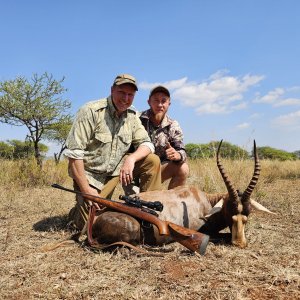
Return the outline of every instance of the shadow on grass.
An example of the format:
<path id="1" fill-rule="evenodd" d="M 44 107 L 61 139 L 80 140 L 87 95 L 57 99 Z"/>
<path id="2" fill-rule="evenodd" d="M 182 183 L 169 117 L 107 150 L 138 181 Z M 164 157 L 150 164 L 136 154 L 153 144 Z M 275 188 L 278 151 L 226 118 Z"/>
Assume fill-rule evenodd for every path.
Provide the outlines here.
<path id="1" fill-rule="evenodd" d="M 226 245 L 231 244 L 231 233 L 215 233 L 217 234 L 210 235 L 210 242 L 211 242 L 216 245 Z"/>
<path id="2" fill-rule="evenodd" d="M 68 230 L 68 215 L 63 215 L 61 216 L 57 216 L 49 217 L 39 221 L 33 225 L 33 229 L 36 231 L 42 231 L 46 232 Z"/>

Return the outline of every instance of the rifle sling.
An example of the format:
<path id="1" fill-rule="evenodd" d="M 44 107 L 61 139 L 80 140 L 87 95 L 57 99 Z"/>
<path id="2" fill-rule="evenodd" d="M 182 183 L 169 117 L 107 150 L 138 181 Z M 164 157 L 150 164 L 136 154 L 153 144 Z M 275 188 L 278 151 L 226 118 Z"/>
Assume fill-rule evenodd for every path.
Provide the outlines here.
<path id="1" fill-rule="evenodd" d="M 98 243 L 98 241 L 93 238 L 92 233 L 92 228 L 94 221 L 97 209 L 94 205 L 91 205 L 89 209 L 89 213 L 87 223 L 87 237 L 89 245 L 94 249 L 101 250 L 103 250 L 109 248 L 113 246 L 125 246 L 136 251 L 137 252 L 144 254 L 155 256 L 163 256 L 163 254 L 149 251 L 146 250 L 135 246 L 127 242 L 120 241 L 109 244 L 102 244 Z M 153 225 L 149 227 L 153 229 Z M 103 213 L 105 210 L 104 208 Z"/>
<path id="2" fill-rule="evenodd" d="M 143 239 L 143 243 L 147 245 L 155 245 L 156 243 L 156 241 L 154 233 L 154 228 L 153 224 L 150 224 L 150 223 L 146 225 L 142 222 L 144 221 L 139 220 L 142 229 Z"/>
<path id="3" fill-rule="evenodd" d="M 94 221 L 96 211 L 96 207 L 93 205 L 92 204 L 89 208 L 89 213 L 87 223 L 87 234 L 88 242 L 91 247 L 98 246 L 98 242 L 93 238 L 92 233 L 92 228 Z"/>

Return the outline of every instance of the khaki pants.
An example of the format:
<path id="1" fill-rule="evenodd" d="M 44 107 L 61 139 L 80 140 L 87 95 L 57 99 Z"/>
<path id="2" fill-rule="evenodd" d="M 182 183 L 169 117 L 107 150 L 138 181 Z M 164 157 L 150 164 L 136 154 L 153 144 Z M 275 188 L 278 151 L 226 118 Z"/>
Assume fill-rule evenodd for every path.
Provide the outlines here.
<path id="1" fill-rule="evenodd" d="M 133 173 L 133 177 L 140 177 L 140 191 L 143 192 L 143 191 L 160 190 L 161 188 L 161 169 L 160 160 L 158 156 L 154 154 L 149 154 L 147 157 L 135 163 L 135 167 Z M 77 229 L 82 230 L 88 218 L 89 207 L 88 203 L 84 201 L 83 197 L 79 195 L 76 195 L 76 203 L 74 207 L 70 210 L 69 215 L 69 220 L 75 225 Z M 119 181 L 118 175 L 113 177 L 107 177 L 104 185 L 102 190 L 98 191 L 100 196 L 104 198 L 111 198 L 112 195 Z M 74 189 L 79 190 L 79 187 L 74 180 Z"/>

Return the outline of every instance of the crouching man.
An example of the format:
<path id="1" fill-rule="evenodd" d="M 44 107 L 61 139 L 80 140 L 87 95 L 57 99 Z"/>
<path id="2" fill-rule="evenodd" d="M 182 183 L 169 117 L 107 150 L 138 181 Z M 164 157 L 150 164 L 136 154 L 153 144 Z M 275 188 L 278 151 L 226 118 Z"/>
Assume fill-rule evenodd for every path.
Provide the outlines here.
<path id="1" fill-rule="evenodd" d="M 161 189 L 161 167 L 159 157 L 154 154 L 154 147 L 135 110 L 131 109 L 135 94 L 138 89 L 136 79 L 128 74 L 121 74 L 116 77 L 111 88 L 111 94 L 106 98 L 86 103 L 78 112 L 67 139 L 65 154 L 69 161 L 69 173 L 74 181 L 74 188 L 85 193 L 110 199 L 119 181 L 123 186 L 130 184 L 134 177 L 140 177 L 140 191 Z M 94 204 L 99 210 L 98 204 L 85 202 L 82 197 L 77 196 L 75 207 L 71 209 L 69 216 L 77 229 L 82 230 L 88 218 L 89 207 Z M 128 151 L 131 146 L 136 150 L 128 155 Z"/>

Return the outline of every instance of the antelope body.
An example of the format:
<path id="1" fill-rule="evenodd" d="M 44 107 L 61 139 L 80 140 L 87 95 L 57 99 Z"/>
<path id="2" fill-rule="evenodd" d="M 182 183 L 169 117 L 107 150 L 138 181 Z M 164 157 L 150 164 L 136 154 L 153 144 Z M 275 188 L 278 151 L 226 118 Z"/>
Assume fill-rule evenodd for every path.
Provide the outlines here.
<path id="1" fill-rule="evenodd" d="M 171 190 L 153 191 L 142 192 L 136 195 L 141 199 L 147 201 L 159 201 L 163 204 L 164 208 L 162 212 L 158 213 L 160 219 L 169 221 L 181 226 L 200 231 L 207 234 L 212 235 L 227 227 L 230 227 L 232 244 L 241 248 L 246 247 L 247 243 L 245 235 L 245 225 L 252 206 L 260 210 L 270 213 L 270 211 L 250 198 L 252 192 L 258 180 L 260 172 L 260 166 L 256 150 L 256 145 L 254 140 L 254 157 L 255 163 L 253 176 L 247 188 L 243 193 L 239 193 L 234 187 L 227 175 L 220 161 L 219 154 L 222 140 L 218 147 L 217 156 L 217 165 L 224 182 L 227 189 L 227 193 L 219 194 L 209 194 L 204 192 L 193 186 L 181 186 Z M 123 241 L 137 244 L 145 241 L 149 244 L 161 245 L 167 243 L 172 242 L 169 237 L 160 236 L 156 227 L 154 225 L 152 230 L 145 230 L 142 224 L 132 217 L 118 212 L 105 212 L 99 216 L 94 225 L 93 229 L 93 233 L 100 242 L 111 243 L 119 241 Z"/>

